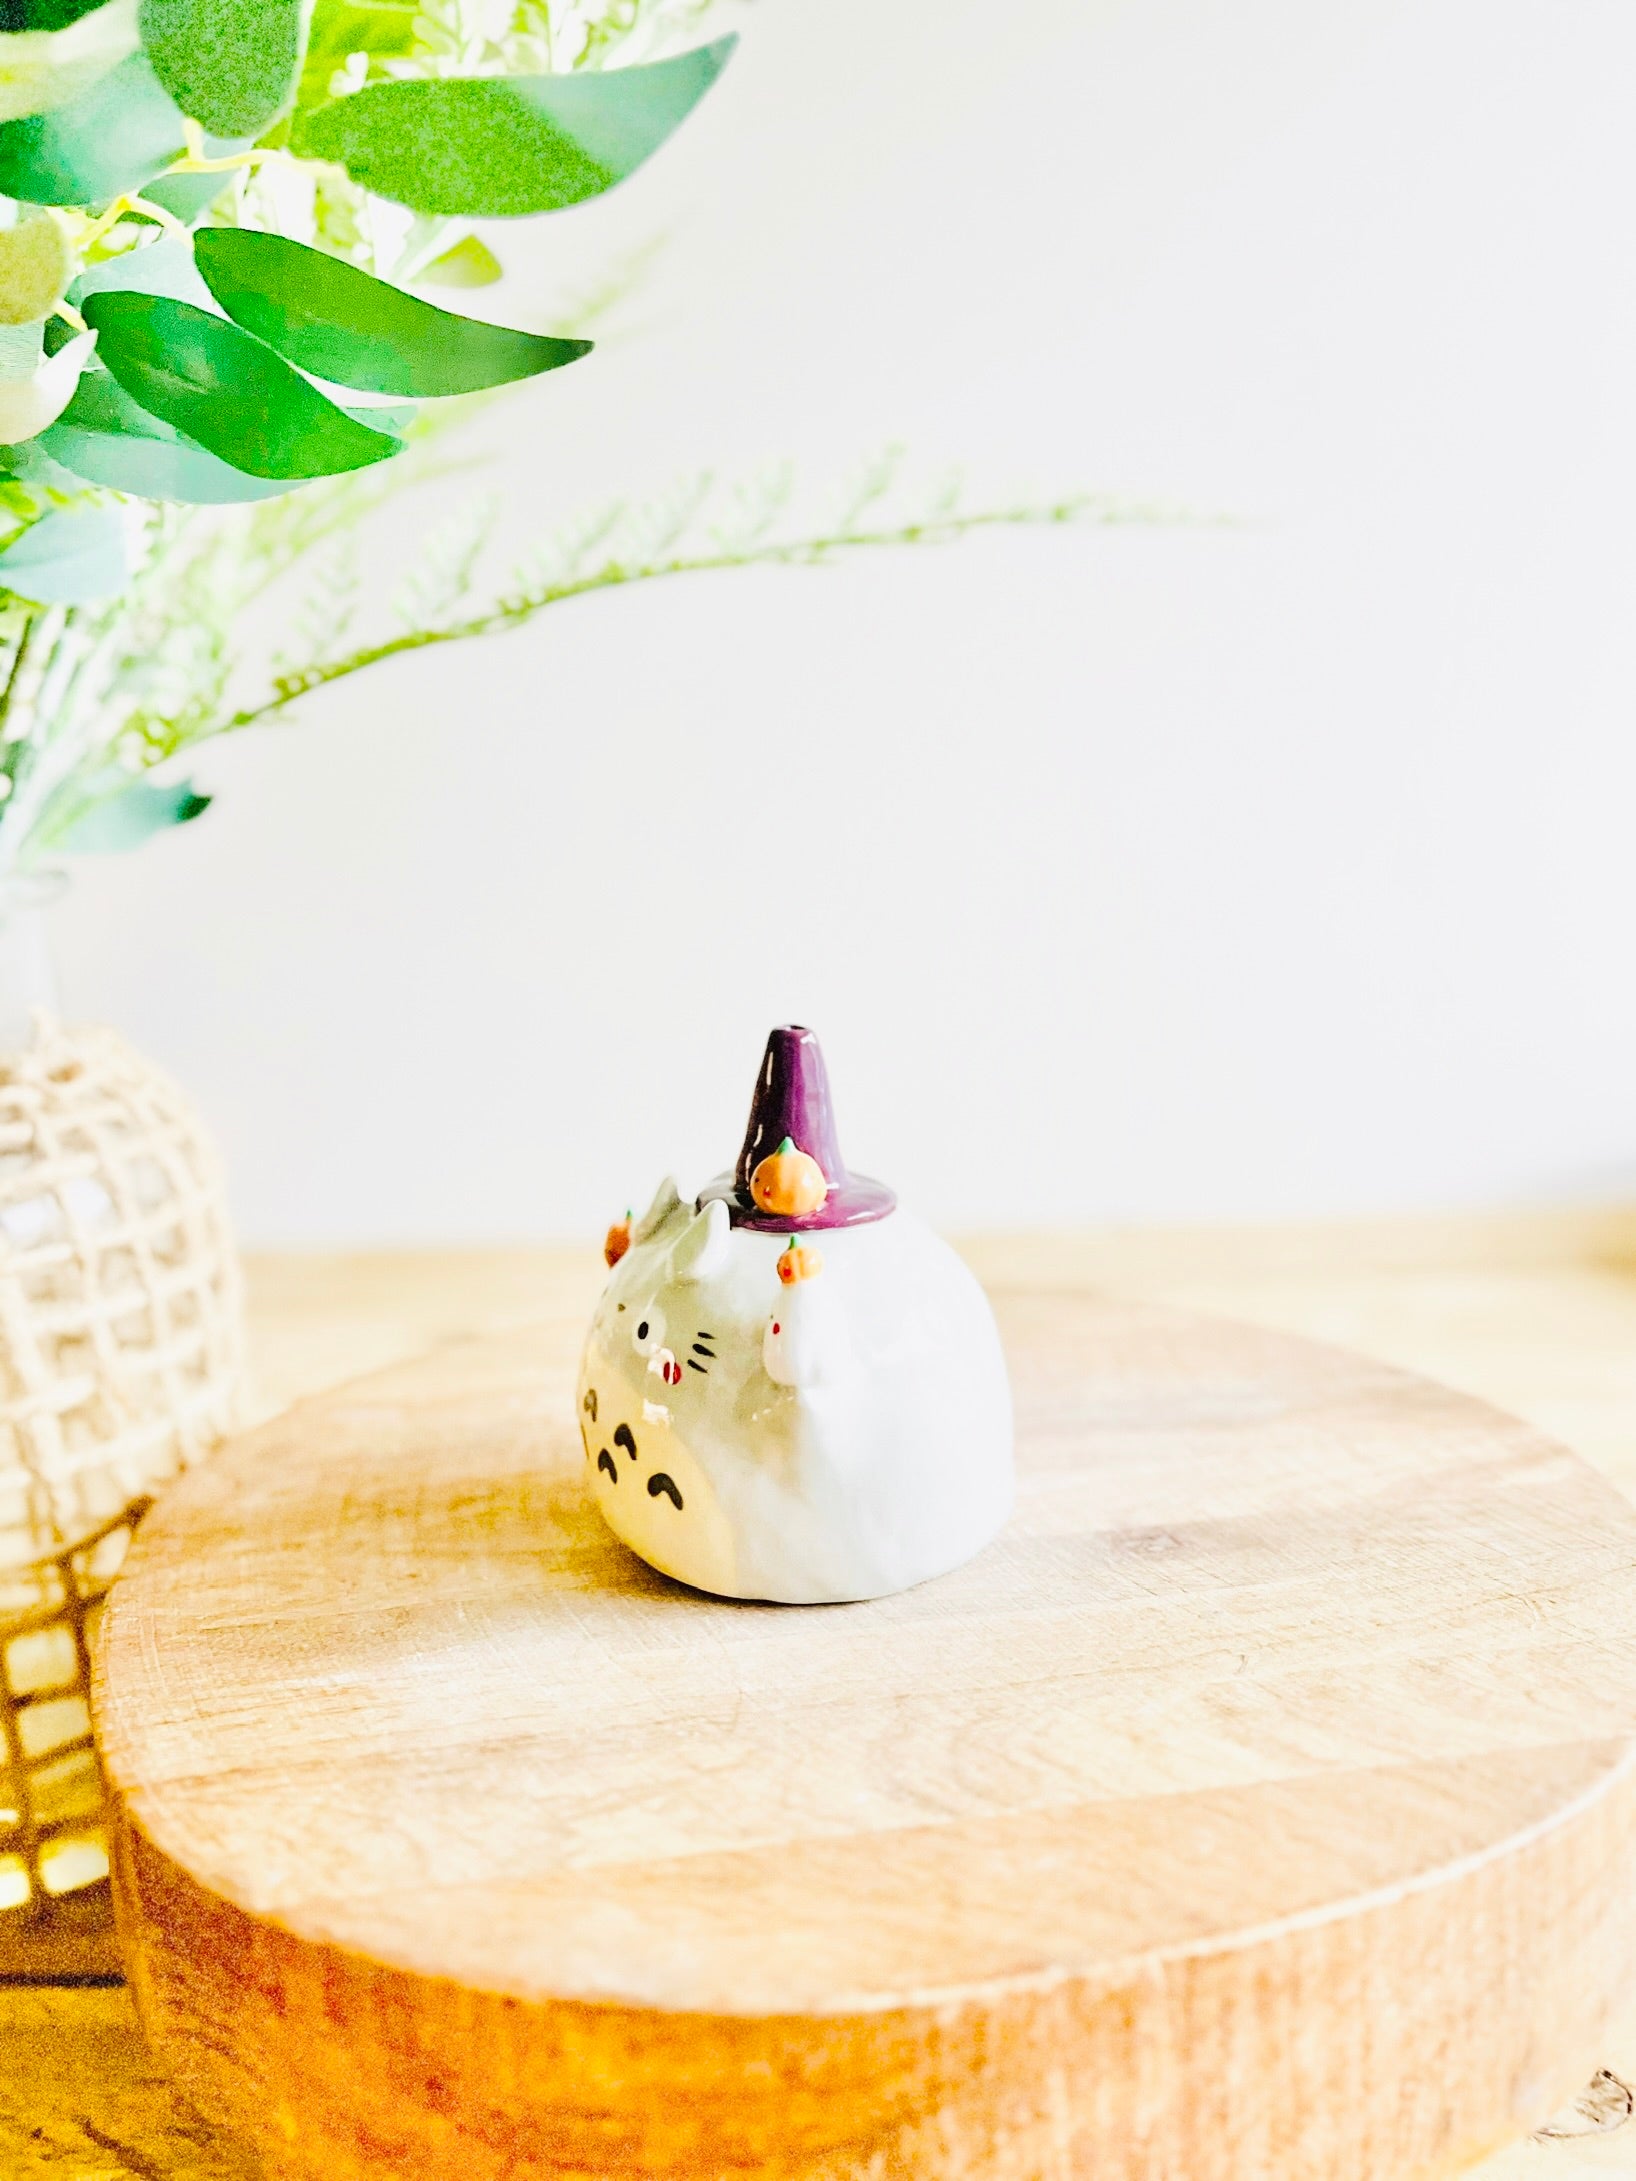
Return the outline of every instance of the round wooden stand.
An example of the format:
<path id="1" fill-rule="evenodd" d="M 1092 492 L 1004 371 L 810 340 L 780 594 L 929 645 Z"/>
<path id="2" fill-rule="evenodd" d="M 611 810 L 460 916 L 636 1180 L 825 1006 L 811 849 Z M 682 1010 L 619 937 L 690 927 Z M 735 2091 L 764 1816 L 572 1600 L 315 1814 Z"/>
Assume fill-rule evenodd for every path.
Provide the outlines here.
<path id="1" fill-rule="evenodd" d="M 1468 1399 L 1348 1356 L 1245 1328 L 1043 1294 L 1001 1308 L 1018 1398 L 1022 1497 L 1005 1538 L 966 1570 L 885 1602 L 807 1610 L 715 1603 L 650 1573 L 605 1532 L 583 1487 L 568 1327 L 444 1353 L 293 1411 L 180 1483 L 142 1533 L 105 1625 L 99 1688 L 123 1940 L 146 2028 L 195 2097 L 258 2139 L 275 2174 L 333 2181 L 577 2181 L 577 2177 L 970 2177 L 970 2181 L 1402 2181 L 1455 2169 L 1542 2120 L 1591 2074 L 1605 2022 L 1636 1983 L 1636 1513 L 1571 1455 Z"/>

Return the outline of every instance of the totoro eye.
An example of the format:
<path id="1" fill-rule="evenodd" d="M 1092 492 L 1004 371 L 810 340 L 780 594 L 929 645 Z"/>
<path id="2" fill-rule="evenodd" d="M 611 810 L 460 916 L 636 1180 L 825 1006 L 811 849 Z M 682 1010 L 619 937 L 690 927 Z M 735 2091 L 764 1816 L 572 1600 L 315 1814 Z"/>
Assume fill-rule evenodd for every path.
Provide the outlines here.
<path id="1" fill-rule="evenodd" d="M 652 1354 L 664 1340 L 665 1324 L 663 1315 L 656 1307 L 650 1306 L 637 1322 L 633 1332 L 633 1344 L 638 1354 L 645 1356 Z"/>

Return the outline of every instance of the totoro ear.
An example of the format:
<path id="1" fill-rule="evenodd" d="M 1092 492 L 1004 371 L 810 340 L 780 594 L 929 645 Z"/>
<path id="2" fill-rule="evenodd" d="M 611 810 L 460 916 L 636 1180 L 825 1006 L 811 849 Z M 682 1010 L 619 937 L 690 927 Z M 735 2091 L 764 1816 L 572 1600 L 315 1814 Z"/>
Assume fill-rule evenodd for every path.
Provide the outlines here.
<path id="1" fill-rule="evenodd" d="M 697 1281 L 713 1276 L 725 1266 L 729 1252 L 731 1229 L 728 1207 L 720 1198 L 709 1201 L 694 1218 L 677 1243 L 671 1259 L 672 1276 L 678 1280 Z"/>
<path id="2" fill-rule="evenodd" d="M 647 1242 L 680 1206 L 681 1201 L 674 1176 L 667 1176 L 660 1186 L 648 1209 L 632 1228 L 632 1242 L 637 1243 Z"/>

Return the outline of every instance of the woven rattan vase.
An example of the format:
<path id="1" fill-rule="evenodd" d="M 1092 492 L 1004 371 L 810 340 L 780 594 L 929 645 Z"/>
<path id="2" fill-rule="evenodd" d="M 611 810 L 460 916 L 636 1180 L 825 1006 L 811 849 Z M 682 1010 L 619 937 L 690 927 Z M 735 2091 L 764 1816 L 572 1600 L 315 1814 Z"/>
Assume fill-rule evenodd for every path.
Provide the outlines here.
<path id="1" fill-rule="evenodd" d="M 97 1973 L 113 1967 L 100 1785 L 88 1714 L 88 1645 L 99 1604 L 153 1488 L 215 1445 L 234 1423 L 243 1378 L 240 1285 L 216 1159 L 182 1093 L 108 1029 L 70 1027 L 37 1014 L 28 1043 L 0 1053 L 0 1735 L 0 1973 Z"/>

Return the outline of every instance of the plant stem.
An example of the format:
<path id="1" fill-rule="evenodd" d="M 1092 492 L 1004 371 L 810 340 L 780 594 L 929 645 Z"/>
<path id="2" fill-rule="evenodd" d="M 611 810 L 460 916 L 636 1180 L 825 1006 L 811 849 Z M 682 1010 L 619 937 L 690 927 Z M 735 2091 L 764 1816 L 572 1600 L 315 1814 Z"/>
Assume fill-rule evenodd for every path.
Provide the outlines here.
<path id="1" fill-rule="evenodd" d="M 30 612 L 24 622 L 0 696 L 0 739 L 3 739 L 3 730 L 9 719 L 11 702 L 27 654 L 31 639 L 40 616 L 37 612 Z"/>
<path id="2" fill-rule="evenodd" d="M 440 628 L 406 632 L 279 680 L 272 695 L 227 717 L 198 741 L 254 726 L 320 688 L 400 654 L 449 643 L 462 642 L 522 625 L 553 604 L 634 583 L 743 567 L 812 565 L 852 551 L 951 541 L 982 529 L 1086 521 L 1110 523 L 1152 521 L 1154 514 L 1091 495 L 1045 505 L 956 514 L 872 529 L 844 529 L 826 534 L 631 563 L 612 561 L 589 573 L 503 599 L 478 614 Z"/>

